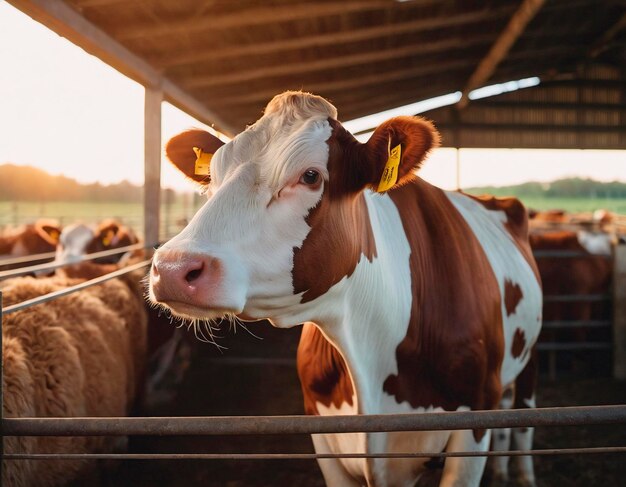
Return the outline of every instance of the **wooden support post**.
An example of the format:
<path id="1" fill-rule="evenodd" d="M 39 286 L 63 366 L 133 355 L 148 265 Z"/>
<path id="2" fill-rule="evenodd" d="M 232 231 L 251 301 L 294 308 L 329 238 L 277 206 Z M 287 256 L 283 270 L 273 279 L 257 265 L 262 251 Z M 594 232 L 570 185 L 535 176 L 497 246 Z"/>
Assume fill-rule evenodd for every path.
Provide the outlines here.
<path id="1" fill-rule="evenodd" d="M 626 380 L 626 243 L 620 243 L 615 246 L 614 259 L 613 294 L 613 374 L 616 379 Z"/>
<path id="2" fill-rule="evenodd" d="M 161 149 L 161 104 L 163 100 L 163 94 L 161 90 L 150 87 L 145 87 L 144 134 L 144 208 L 144 238 L 146 245 L 154 245 L 159 242 L 160 199 Z"/>

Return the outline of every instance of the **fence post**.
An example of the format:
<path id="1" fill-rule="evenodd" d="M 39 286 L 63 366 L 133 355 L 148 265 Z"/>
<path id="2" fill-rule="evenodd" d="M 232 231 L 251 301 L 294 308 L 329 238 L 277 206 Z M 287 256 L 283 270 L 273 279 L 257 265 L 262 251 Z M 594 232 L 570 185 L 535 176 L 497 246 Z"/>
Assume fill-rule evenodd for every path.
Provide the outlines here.
<path id="1" fill-rule="evenodd" d="M 626 379 L 626 243 L 619 242 L 614 248 L 613 301 L 613 374 L 616 379 Z"/>
<path id="2" fill-rule="evenodd" d="M 160 209 L 160 178 L 161 156 L 161 105 L 163 98 L 161 89 L 145 86 L 145 110 L 144 114 L 145 138 L 145 168 L 144 191 L 144 240 L 147 245 L 153 245 L 159 241 Z"/>

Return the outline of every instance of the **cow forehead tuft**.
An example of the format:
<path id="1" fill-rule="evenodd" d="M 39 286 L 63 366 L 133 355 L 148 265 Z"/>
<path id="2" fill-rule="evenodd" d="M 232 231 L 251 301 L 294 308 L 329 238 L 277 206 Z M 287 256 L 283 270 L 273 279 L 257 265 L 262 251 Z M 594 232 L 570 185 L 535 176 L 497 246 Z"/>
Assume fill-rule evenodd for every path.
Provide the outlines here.
<path id="1" fill-rule="evenodd" d="M 280 113 L 266 115 L 219 150 L 214 157 L 212 163 L 212 177 L 218 185 L 241 164 L 254 163 L 258 168 L 258 175 L 271 185 L 282 184 L 292 173 L 304 170 L 311 165 L 325 167 L 328 160 L 328 140 L 333 132 L 326 116 L 318 116 L 297 120 L 292 119 L 284 120 Z"/>

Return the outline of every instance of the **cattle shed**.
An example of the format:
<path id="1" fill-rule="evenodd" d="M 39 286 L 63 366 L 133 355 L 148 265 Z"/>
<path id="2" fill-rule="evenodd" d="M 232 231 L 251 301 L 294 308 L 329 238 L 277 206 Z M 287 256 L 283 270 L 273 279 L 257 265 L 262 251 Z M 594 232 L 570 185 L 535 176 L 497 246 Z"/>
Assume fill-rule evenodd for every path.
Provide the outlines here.
<path id="1" fill-rule="evenodd" d="M 161 139 L 161 102 L 166 100 L 227 136 L 234 135 L 259 118 L 271 97 L 286 90 L 305 90 L 326 97 L 338 107 L 340 120 L 351 120 L 437 96 L 458 92 L 458 102 L 422 113 L 435 122 L 442 134 L 442 146 L 461 148 L 556 148 L 626 150 L 626 0 L 272 0 L 266 1 L 244 0 L 8 0 L 12 5 L 145 87 L 145 242 L 156 243 L 159 235 Z M 188 418 L 106 418 L 60 424 L 53 421 L 4 421 L 12 434 L 123 435 L 131 431 L 139 435 L 162 436 L 161 446 L 174 434 L 250 434 L 264 424 L 266 433 L 321 432 L 325 426 L 300 418 L 275 422 L 270 416 L 241 421 L 208 417 L 204 423 Z M 589 421 L 606 424 L 623 423 L 624 409 L 582 409 L 516 417 L 496 414 L 477 418 L 477 423 L 457 417 L 459 427 L 506 425 L 579 425 Z M 616 377 L 626 378 L 626 244 L 615 249 L 614 340 L 618 351 L 614 372 Z M 470 94 L 478 88 L 532 77 L 534 86 L 480 99 Z M 284 339 L 282 352 L 270 367 L 293 366 L 293 348 L 298 338 L 292 334 Z M 201 413 L 191 408 L 194 391 L 188 391 L 186 415 L 233 415 L 232 402 L 225 410 L 208 403 Z M 352 428 L 379 428 L 367 418 L 357 418 Z M 213 366 L 229 362 L 217 353 L 206 361 Z M 212 379 L 225 389 L 237 380 L 228 377 Z M 195 458 L 232 459 L 238 455 L 219 453 Z M 186 453 L 161 455 L 166 459 L 194 458 Z M 256 372 L 261 388 L 269 379 Z M 625 452 L 623 442 L 608 453 Z M 246 358 L 257 368 L 263 358 Z M 294 409 L 282 408 L 283 414 L 294 414 Z M 242 403 L 251 401 L 247 397 L 236 397 Z M 289 458 L 260 455 L 264 459 Z M 147 454 L 139 459 L 155 458 Z"/>

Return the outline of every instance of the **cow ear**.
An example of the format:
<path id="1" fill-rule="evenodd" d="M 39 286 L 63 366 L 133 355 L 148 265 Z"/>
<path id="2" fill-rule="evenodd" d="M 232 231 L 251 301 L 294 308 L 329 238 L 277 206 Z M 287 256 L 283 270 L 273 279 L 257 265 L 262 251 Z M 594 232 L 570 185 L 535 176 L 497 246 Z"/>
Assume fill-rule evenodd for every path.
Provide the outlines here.
<path id="1" fill-rule="evenodd" d="M 166 154 L 168 158 L 185 176 L 194 181 L 203 184 L 207 184 L 210 180 L 209 168 L 212 155 L 225 143 L 205 130 L 193 129 L 184 132 L 170 139 L 165 148 Z"/>
<path id="2" fill-rule="evenodd" d="M 36 222 L 35 228 L 40 237 L 55 247 L 58 244 L 61 231 L 60 225 L 47 221 L 45 222 Z"/>
<path id="3" fill-rule="evenodd" d="M 390 119 L 378 127 L 364 146 L 373 180 L 367 182 L 374 191 L 383 192 L 402 184 L 412 178 L 414 173 L 421 165 L 431 150 L 439 145 L 440 137 L 439 133 L 431 122 L 420 117 L 413 117 L 403 116 Z"/>

